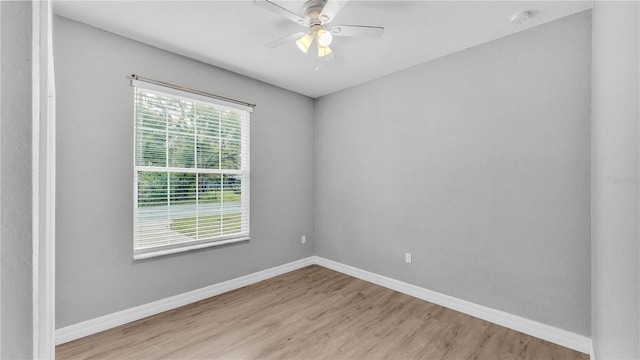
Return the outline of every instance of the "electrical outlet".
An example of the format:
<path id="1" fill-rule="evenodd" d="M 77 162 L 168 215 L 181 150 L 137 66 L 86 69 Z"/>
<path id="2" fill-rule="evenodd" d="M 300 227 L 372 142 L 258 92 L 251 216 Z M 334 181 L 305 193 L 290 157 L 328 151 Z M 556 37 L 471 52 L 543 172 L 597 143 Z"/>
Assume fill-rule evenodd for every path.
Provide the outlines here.
<path id="1" fill-rule="evenodd" d="M 405 253 L 405 262 L 408 263 L 412 263 L 412 254 L 410 253 Z"/>
<path id="2" fill-rule="evenodd" d="M 307 236 L 303 235 L 301 237 L 301 243 L 304 244 L 306 243 L 306 237 Z"/>

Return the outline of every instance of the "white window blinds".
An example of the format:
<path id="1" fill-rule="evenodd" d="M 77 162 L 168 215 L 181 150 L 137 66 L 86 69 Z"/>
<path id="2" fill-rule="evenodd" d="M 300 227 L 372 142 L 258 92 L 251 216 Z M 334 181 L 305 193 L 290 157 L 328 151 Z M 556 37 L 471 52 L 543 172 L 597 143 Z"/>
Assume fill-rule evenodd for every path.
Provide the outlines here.
<path id="1" fill-rule="evenodd" d="M 134 80 L 135 92 L 134 235 L 134 258 L 138 259 L 249 239 L 249 122 L 251 109 L 209 98 Z"/>

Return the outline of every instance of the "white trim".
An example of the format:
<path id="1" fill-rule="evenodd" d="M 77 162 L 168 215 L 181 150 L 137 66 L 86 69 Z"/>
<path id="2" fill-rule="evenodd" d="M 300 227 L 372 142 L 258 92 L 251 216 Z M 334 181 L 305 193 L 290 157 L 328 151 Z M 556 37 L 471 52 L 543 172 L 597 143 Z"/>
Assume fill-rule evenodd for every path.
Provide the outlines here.
<path id="1" fill-rule="evenodd" d="M 135 260 L 139 260 L 179 253 L 200 249 L 247 241 L 251 240 L 249 236 L 242 236 L 240 237 L 231 237 L 233 238 L 222 237 L 222 240 L 203 240 L 204 242 L 188 245 L 191 243 L 178 244 L 177 247 L 168 248 L 164 247 L 145 251 L 145 249 L 134 251 L 133 258 Z M 233 234 L 236 236 L 239 234 Z"/>
<path id="2" fill-rule="evenodd" d="M 40 208 L 42 203 L 40 199 L 40 135 L 41 113 L 41 64 L 42 60 L 40 51 L 41 45 L 41 27 L 42 23 L 39 2 L 35 0 L 30 3 L 32 24 L 31 35 L 31 93 L 31 114 L 32 120 L 31 149 L 32 155 L 31 164 L 32 198 L 31 203 L 32 249 L 32 356 L 36 359 L 40 358 L 40 330 L 42 326 L 40 311 L 43 299 L 40 294 L 43 290 L 40 281 L 41 263 Z"/>
<path id="3" fill-rule="evenodd" d="M 268 279 L 298 269 L 314 264 L 314 257 L 308 257 L 302 259 L 233 279 L 181 294 L 106 315 L 62 328 L 56 330 L 56 345 L 64 343 L 137 320 L 182 306 L 230 291 Z"/>
<path id="4" fill-rule="evenodd" d="M 43 303 L 45 315 L 42 322 L 40 352 L 41 358 L 55 358 L 55 284 L 56 274 L 55 269 L 56 247 L 56 135 L 57 120 L 56 115 L 56 104 L 55 71 L 53 45 L 53 1 L 46 0 L 46 60 L 42 66 L 46 66 L 46 96 L 46 146 L 45 155 L 46 159 L 45 172 L 45 183 L 44 187 L 45 195 L 45 231 L 46 236 L 44 240 L 45 244 L 44 257 L 45 264 L 44 269 L 45 297 Z"/>
<path id="5" fill-rule="evenodd" d="M 315 264 L 427 301 L 545 340 L 577 351 L 591 354 L 591 359 L 595 360 L 591 339 L 581 335 L 498 310 L 483 306 L 387 277 L 317 256 L 312 256 L 306 258 L 192 291 L 79 323 L 56 330 L 56 345 L 67 342 L 156 314 L 227 292 L 298 269 Z"/>
<path id="6" fill-rule="evenodd" d="M 53 71 L 52 30 L 52 17 L 51 0 L 32 0 L 32 139 L 32 265 L 33 269 L 32 278 L 33 297 L 32 302 L 32 345 L 33 357 L 39 359 L 54 359 L 55 320 L 55 288 L 55 244 L 55 202 L 55 91 Z"/>
<path id="7" fill-rule="evenodd" d="M 0 326 L 0 354 L 2 354 L 2 332 L 1 330 L 2 326 Z M 2 31 L 1 20 L 1 11 L 2 7 L 0 3 L 0 41 L 2 37 L 1 35 Z M 2 309 L 2 287 L 0 284 L 0 309 Z M 1 62 L 2 56 L 2 47 L 0 43 L 0 69 L 2 69 L 2 60 Z M 2 106 L 1 85 L 0 87 L 0 113 L 1 115 Z M 0 255 L 2 252 L 2 239 L 0 234 Z M 1 271 L 2 267 L 1 260 L 1 255 L 0 258 L 0 280 L 1 278 Z M 1 315 L 2 311 L 0 311 L 0 324 L 2 324 L 2 317 Z M 0 71 L 0 85 L 2 81 L 2 75 Z M 0 204 L 2 199 L 2 195 L 0 192 Z M 0 221 L 2 217 L 0 213 Z M 1 130 L 0 134 L 1 136 Z M 1 183 L 0 186 L 1 189 Z M 0 148 L 1 150 L 1 145 Z M 1 175 L 0 178 L 1 180 Z M 1 125 L 0 128 L 1 129 Z"/>
<path id="8" fill-rule="evenodd" d="M 394 279 L 320 257 L 316 256 L 314 260 L 316 264 L 405 294 L 427 301 L 500 325 L 568 348 L 585 353 L 589 353 L 589 338 L 578 334 L 498 310 L 483 306 Z"/>
<path id="9" fill-rule="evenodd" d="M 589 352 L 590 360 L 596 360 L 595 352 L 592 340 L 589 340 Z"/>

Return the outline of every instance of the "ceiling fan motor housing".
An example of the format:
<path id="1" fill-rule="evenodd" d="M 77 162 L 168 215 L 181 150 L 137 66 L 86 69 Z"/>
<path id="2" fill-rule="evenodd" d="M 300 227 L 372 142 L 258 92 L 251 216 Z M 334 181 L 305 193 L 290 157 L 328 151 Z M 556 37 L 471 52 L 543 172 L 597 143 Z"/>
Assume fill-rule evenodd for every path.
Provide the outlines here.
<path id="1" fill-rule="evenodd" d="M 308 19 L 310 26 L 311 27 L 325 23 L 331 20 L 327 17 L 326 19 L 320 19 L 322 10 L 326 4 L 328 0 L 309 0 L 304 4 L 303 11 L 304 16 Z M 323 16 L 326 17 L 326 15 Z"/>

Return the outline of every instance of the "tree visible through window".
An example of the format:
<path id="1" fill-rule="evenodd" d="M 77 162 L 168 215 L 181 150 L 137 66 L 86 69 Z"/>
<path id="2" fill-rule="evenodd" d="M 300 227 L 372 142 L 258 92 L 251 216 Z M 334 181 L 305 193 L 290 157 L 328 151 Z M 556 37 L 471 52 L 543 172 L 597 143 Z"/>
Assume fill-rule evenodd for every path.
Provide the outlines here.
<path id="1" fill-rule="evenodd" d="M 249 154 L 248 150 L 249 118 L 248 111 L 135 87 L 135 162 L 134 255 L 218 242 L 231 239 L 247 239 L 249 234 Z"/>

